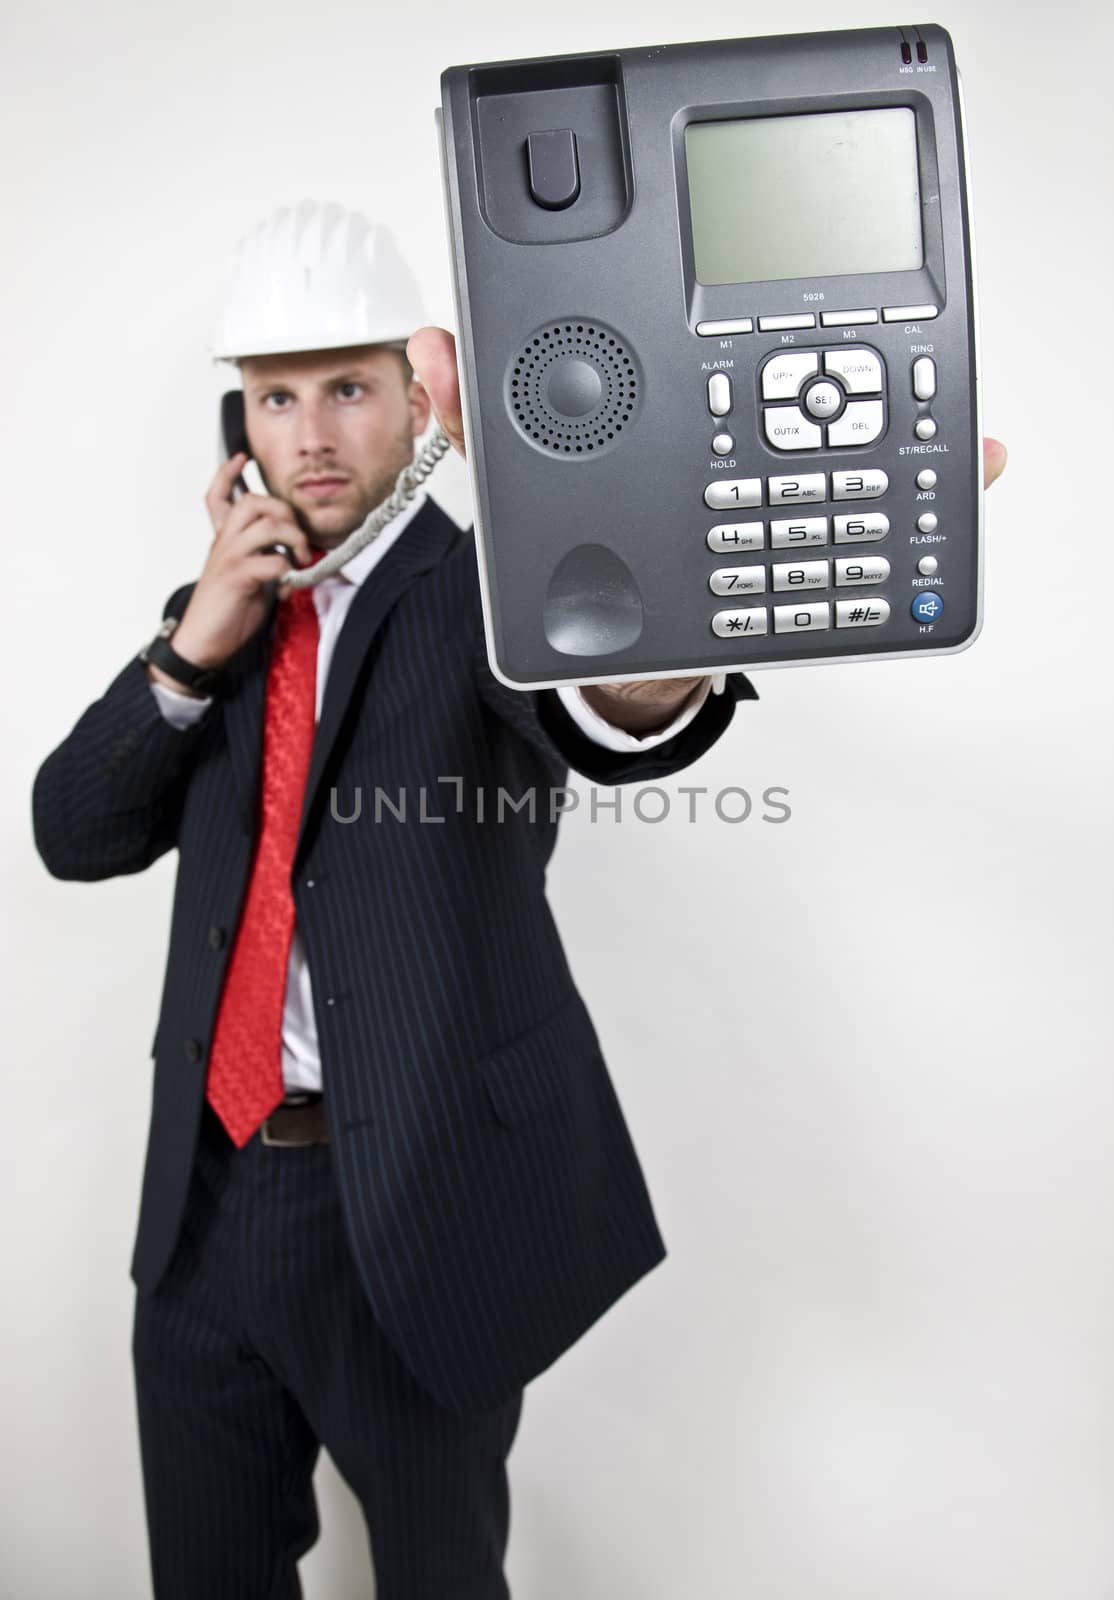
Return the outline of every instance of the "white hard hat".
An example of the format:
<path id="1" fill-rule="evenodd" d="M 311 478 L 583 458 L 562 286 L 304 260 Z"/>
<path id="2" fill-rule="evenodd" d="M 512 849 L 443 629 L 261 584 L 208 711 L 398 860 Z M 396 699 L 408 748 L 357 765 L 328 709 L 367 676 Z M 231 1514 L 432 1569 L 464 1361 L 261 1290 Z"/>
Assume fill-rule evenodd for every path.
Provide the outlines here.
<path id="1" fill-rule="evenodd" d="M 226 304 L 210 351 L 213 361 L 238 361 L 241 357 L 403 342 L 424 322 L 420 290 L 389 229 L 333 202 L 321 204 L 305 199 L 295 207 L 280 208 L 250 231 L 237 245 Z"/>

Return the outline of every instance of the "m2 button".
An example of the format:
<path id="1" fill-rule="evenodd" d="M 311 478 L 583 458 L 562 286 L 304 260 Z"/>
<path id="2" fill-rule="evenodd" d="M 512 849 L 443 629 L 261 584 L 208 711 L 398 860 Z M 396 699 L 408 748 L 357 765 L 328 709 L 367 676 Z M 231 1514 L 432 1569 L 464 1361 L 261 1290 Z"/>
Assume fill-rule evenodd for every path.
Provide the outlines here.
<path id="1" fill-rule="evenodd" d="M 704 502 L 712 510 L 724 510 L 742 507 L 751 508 L 760 506 L 762 502 L 762 479 L 718 480 L 709 484 L 704 490 Z"/>

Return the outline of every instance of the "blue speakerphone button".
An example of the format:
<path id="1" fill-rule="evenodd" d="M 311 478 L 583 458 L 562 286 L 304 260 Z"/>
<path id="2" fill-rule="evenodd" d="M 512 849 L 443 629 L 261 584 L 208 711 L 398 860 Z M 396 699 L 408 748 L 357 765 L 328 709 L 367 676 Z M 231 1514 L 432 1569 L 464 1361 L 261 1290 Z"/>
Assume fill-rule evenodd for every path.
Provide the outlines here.
<path id="1" fill-rule="evenodd" d="M 936 592 L 929 591 L 918 595 L 912 603 L 911 609 L 914 619 L 921 623 L 932 623 L 938 620 L 943 615 L 944 605 L 942 597 Z"/>

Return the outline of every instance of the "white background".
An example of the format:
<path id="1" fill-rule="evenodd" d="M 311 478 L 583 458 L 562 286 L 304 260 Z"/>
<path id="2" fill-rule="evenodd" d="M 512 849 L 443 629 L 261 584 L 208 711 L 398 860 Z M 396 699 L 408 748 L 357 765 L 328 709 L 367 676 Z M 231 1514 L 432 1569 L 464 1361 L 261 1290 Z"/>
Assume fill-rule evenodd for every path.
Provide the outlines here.
<path id="1" fill-rule="evenodd" d="M 1098 5 L 967 6 L 936 18 L 952 31 L 966 84 L 982 293 L 986 428 L 1010 444 L 1006 478 L 988 495 L 986 622 L 969 651 L 940 658 L 756 673 L 761 701 L 669 789 L 677 797 L 668 822 L 572 814 L 549 882 L 578 980 L 598 1026 L 655 1200 L 670 1256 L 529 1390 L 513 1455 L 509 1573 L 516 1600 L 1111 1600 L 1114 1595 L 1114 1083 L 1110 1072 L 1110 382 L 1103 342 L 1112 242 L 1108 86 L 1114 39 Z M 2 806 L 5 1008 L 4 1591 L 25 1600 L 150 1593 L 128 1336 L 133 1293 L 128 1271 L 147 1129 L 150 1059 L 176 858 L 142 875 L 84 886 L 51 880 L 31 847 L 29 794 L 36 767 L 151 633 L 167 595 L 198 572 L 210 537 L 201 497 L 215 467 L 216 379 L 205 355 L 218 287 L 235 240 L 261 215 L 306 196 L 360 206 L 394 225 L 419 268 L 432 318 L 452 325 L 432 113 L 441 69 L 456 62 L 903 19 L 882 8 L 148 3 L 6 7 L 2 38 L 5 747 L 12 764 Z M 302 1566 L 308 1600 L 368 1593 L 368 1557 L 360 1509 L 324 1455 L 317 1476 L 324 1533 Z M 685 821 L 677 784 L 745 785 L 757 813 L 744 823 Z M 463 467 L 438 469 L 437 492 L 460 521 L 469 518 Z M 790 789 L 791 821 L 759 821 L 762 790 Z"/>

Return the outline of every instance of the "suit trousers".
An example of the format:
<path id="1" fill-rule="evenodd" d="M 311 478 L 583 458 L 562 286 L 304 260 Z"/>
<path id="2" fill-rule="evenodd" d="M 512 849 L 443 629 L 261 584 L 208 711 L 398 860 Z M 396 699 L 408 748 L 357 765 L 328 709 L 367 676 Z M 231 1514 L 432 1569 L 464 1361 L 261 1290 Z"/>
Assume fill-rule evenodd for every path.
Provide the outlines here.
<path id="1" fill-rule="evenodd" d="M 169 1266 L 151 1295 L 136 1295 L 132 1351 L 153 1591 L 158 1600 L 295 1600 L 303 1595 L 296 1563 L 314 1544 L 321 1530 L 312 1477 L 322 1443 L 361 1505 L 367 1527 L 376 1600 L 509 1600 L 503 1565 L 509 1527 L 507 1461 L 522 1410 L 523 1389 L 498 1409 L 463 1418 L 445 1410 L 421 1387 L 377 1325 L 349 1251 L 329 1144 L 264 1145 L 259 1132 L 238 1150 L 206 1101 L 182 1228 Z"/>

